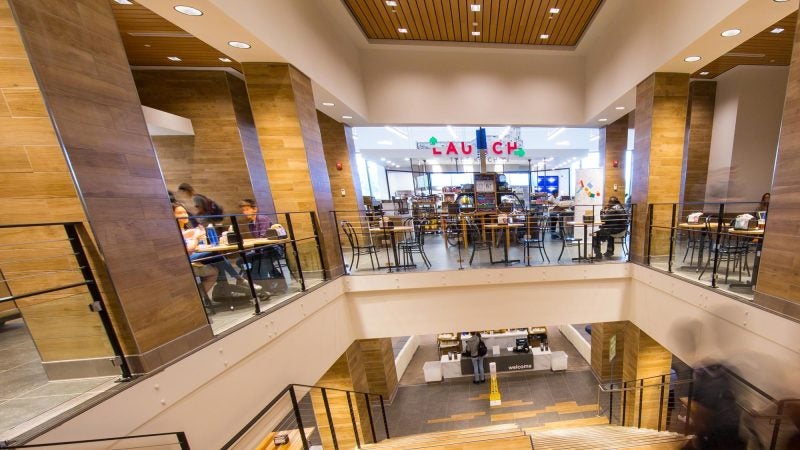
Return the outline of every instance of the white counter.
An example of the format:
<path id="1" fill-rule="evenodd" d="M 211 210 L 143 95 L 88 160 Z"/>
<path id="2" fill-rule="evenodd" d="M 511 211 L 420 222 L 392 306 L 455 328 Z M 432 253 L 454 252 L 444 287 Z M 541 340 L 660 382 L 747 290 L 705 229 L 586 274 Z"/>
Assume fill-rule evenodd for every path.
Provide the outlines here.
<path id="1" fill-rule="evenodd" d="M 527 330 L 524 331 L 510 331 L 505 333 L 483 334 L 481 337 L 488 349 L 490 349 L 494 346 L 498 345 L 502 348 L 513 347 L 516 345 L 516 338 L 527 338 L 528 336 Z M 462 342 L 472 337 L 467 333 L 465 333 L 460 336 Z M 465 348 L 463 344 L 461 348 Z"/>

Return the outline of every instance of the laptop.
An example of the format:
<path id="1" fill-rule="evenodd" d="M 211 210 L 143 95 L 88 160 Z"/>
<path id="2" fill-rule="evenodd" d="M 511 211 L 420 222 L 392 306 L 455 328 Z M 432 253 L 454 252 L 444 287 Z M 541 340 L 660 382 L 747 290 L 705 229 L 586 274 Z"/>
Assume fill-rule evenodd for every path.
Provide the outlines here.
<path id="1" fill-rule="evenodd" d="M 277 230 L 273 229 L 269 229 L 265 230 L 265 234 L 264 237 L 268 239 L 278 239 L 279 237 Z"/>

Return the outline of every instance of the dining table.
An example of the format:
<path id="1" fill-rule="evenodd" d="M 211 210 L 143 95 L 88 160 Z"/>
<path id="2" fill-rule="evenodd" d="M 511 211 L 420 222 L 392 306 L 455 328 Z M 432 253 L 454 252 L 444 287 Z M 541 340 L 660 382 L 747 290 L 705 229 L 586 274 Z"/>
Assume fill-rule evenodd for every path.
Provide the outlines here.
<path id="1" fill-rule="evenodd" d="M 392 252 L 394 265 L 390 259 L 390 255 L 387 247 L 387 256 L 386 265 L 381 266 L 379 260 L 378 269 L 388 269 L 390 273 L 394 267 L 394 269 L 407 268 L 416 268 L 416 263 L 400 264 L 396 236 L 401 233 L 403 234 L 413 232 L 415 227 L 411 226 L 398 226 L 382 227 L 370 227 L 369 230 L 370 234 L 378 234 L 389 240 Z"/>
<path id="2" fill-rule="evenodd" d="M 505 235 L 504 248 L 504 258 L 505 259 L 491 262 L 494 264 L 501 263 L 508 265 L 521 261 L 519 259 L 509 260 L 510 237 L 512 229 L 523 227 L 524 223 L 493 223 L 484 225 L 484 228 L 492 231 L 492 242 L 494 242 L 494 231 L 499 230 L 503 231 Z"/>
<path id="3" fill-rule="evenodd" d="M 689 264 L 679 267 L 679 270 L 691 270 L 700 271 L 702 264 L 706 243 L 706 239 L 709 239 L 707 229 L 712 230 L 716 230 L 719 226 L 719 222 L 710 222 L 707 224 L 701 220 L 701 222 L 693 223 L 686 222 L 678 224 L 678 229 L 686 230 L 691 233 L 695 232 L 699 233 L 699 245 L 697 263 L 692 259 Z"/>
<path id="4" fill-rule="evenodd" d="M 582 256 L 579 255 L 577 258 L 572 258 L 573 261 L 577 261 L 579 262 L 583 261 L 594 262 L 595 260 L 594 256 L 588 256 L 590 255 L 587 251 L 588 233 L 588 229 L 596 226 L 600 226 L 605 223 L 601 221 L 587 222 L 579 221 L 570 221 L 566 224 L 575 227 L 583 227 L 583 248 L 584 252 Z"/>

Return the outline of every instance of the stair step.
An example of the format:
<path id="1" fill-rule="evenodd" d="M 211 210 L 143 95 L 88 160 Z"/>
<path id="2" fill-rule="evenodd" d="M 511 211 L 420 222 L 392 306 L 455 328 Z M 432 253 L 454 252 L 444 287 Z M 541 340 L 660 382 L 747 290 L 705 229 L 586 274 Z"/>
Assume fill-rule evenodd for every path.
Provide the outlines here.
<path id="1" fill-rule="evenodd" d="M 690 437 L 671 432 L 661 432 L 654 430 L 615 426 L 606 424 L 593 426 L 569 428 L 539 429 L 529 429 L 535 450 L 564 450 L 577 448 L 602 450 L 607 449 L 664 449 L 681 448 Z"/>
<path id="2" fill-rule="evenodd" d="M 392 438 L 373 444 L 363 445 L 364 449 L 402 449 L 406 450 L 417 449 L 434 450 L 438 449 L 455 450 L 473 450 L 489 448 L 501 450 L 530 450 L 532 446 L 530 439 L 516 424 L 504 424 L 491 426 L 429 433 Z"/>

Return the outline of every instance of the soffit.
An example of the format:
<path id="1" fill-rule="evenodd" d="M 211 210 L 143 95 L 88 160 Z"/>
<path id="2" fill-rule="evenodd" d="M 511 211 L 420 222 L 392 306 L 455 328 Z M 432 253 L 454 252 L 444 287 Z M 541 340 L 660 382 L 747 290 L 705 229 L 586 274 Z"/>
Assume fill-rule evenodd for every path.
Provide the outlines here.
<path id="1" fill-rule="evenodd" d="M 488 44 L 531 45 L 550 47 L 574 47 L 579 41 L 601 4 L 601 0 L 397 0 L 397 7 L 387 5 L 385 0 L 342 0 L 363 33 L 373 43 L 385 41 L 429 41 Z M 471 11 L 471 5 L 480 5 L 480 12 Z M 551 8 L 559 8 L 559 13 L 551 13 Z M 407 29 L 407 33 L 400 33 L 398 29 Z M 473 31 L 481 34 L 473 36 Z"/>
<path id="2" fill-rule="evenodd" d="M 109 0 L 120 32 L 130 65 L 135 66 L 199 67 L 229 67 L 241 72 L 241 67 L 239 63 L 181 28 L 145 7 L 138 4 L 123 5 Z M 172 61 L 166 58 L 170 56 L 178 56 L 182 61 Z M 227 57 L 232 60 L 228 63 L 220 61 L 219 57 Z"/>
<path id="3" fill-rule="evenodd" d="M 751 38 L 708 64 L 692 74 L 692 77 L 712 79 L 739 65 L 753 65 L 786 66 L 790 63 L 798 15 L 797 10 L 776 23 L 768 27 Z M 785 30 L 780 33 L 771 33 L 774 28 L 781 28 Z M 710 72 L 706 75 L 700 75 L 701 72 Z"/>

